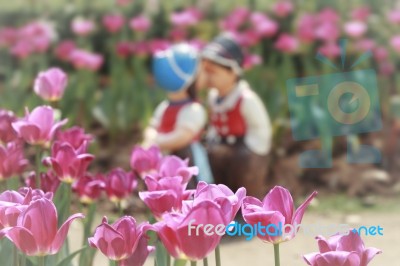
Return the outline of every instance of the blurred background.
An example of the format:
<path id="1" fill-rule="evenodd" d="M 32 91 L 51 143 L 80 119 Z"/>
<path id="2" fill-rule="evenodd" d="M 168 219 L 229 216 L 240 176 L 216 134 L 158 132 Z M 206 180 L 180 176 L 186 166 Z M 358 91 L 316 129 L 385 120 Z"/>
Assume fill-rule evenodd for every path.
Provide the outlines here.
<path id="1" fill-rule="evenodd" d="M 400 190 L 400 147 L 398 141 L 400 134 L 399 62 L 400 46 L 400 4 L 397 0 L 375 1 L 357 1 L 333 0 L 315 1 L 295 0 L 291 1 L 255 0 L 224 1 L 208 0 L 174 0 L 170 1 L 152 0 L 0 0 L 0 108 L 12 110 L 19 116 L 23 116 L 25 106 L 32 110 L 36 105 L 46 104 L 33 91 L 33 83 L 38 73 L 56 65 L 68 73 L 69 82 L 62 101 L 52 106 L 60 109 L 63 117 L 69 118 L 69 125 L 80 125 L 97 138 L 91 148 L 96 157 L 93 167 L 100 172 L 119 166 L 129 168 L 129 156 L 133 146 L 141 141 L 142 133 L 155 107 L 164 97 L 163 92 L 155 86 L 150 71 L 152 53 L 177 42 L 186 41 L 200 48 L 220 32 L 230 30 L 246 52 L 245 76 L 266 105 L 273 124 L 274 139 L 268 178 L 269 185 L 279 184 L 288 187 L 294 195 L 302 196 L 316 189 L 325 196 L 324 203 L 317 207 L 323 214 L 326 209 L 335 209 L 346 215 L 366 209 L 374 211 L 378 209 L 397 210 Z M 356 69 L 376 69 L 383 126 L 381 131 L 351 136 L 349 145 L 370 144 L 382 152 L 382 162 L 378 164 L 349 164 L 346 160 L 347 144 L 346 137 L 335 137 L 333 144 L 333 167 L 325 169 L 306 169 L 298 166 L 300 152 L 320 148 L 322 143 L 332 138 L 324 133 L 324 120 L 320 121 L 320 138 L 307 141 L 294 141 L 292 136 L 286 88 L 287 79 L 341 72 L 315 59 L 317 53 L 321 53 L 335 65 L 341 66 L 339 39 L 347 38 L 346 62 L 351 65 L 364 53 L 371 52 L 371 57 L 359 64 Z"/>

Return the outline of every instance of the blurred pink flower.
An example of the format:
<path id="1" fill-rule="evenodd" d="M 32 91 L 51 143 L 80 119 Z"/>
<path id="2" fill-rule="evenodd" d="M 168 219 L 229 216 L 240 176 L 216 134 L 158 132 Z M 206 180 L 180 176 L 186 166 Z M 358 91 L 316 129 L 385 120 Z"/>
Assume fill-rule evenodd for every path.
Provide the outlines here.
<path id="1" fill-rule="evenodd" d="M 196 39 L 192 39 L 187 42 L 190 46 L 194 47 L 195 49 L 199 51 L 203 48 L 205 47 L 206 43 L 206 42 L 200 39 L 194 38 Z"/>
<path id="2" fill-rule="evenodd" d="M 248 8 L 244 7 L 239 7 L 235 9 L 226 17 L 224 18 L 220 21 L 220 27 L 222 30 L 229 31 L 234 31 L 238 30 L 239 26 L 240 26 L 246 22 L 251 13 L 251 12 Z"/>
<path id="3" fill-rule="evenodd" d="M 16 226 L 5 228 L 0 231 L 0 236 L 5 236 L 23 253 L 29 256 L 43 256 L 55 254 L 59 251 L 65 240 L 71 223 L 77 218 L 84 218 L 84 214 L 75 214 L 69 217 L 57 231 L 58 224 L 57 211 L 53 202 L 45 198 L 41 198 L 31 202 L 28 208 L 19 215 Z"/>
<path id="4" fill-rule="evenodd" d="M 51 151 L 51 156 L 44 159 L 43 162 L 45 166 L 51 166 L 53 170 L 60 180 L 63 182 L 70 184 L 80 177 L 84 176 L 88 167 L 90 163 L 94 158 L 93 154 L 83 153 L 74 149 L 70 143 L 66 142 L 61 142 L 57 141 L 53 143 Z"/>
<path id="5" fill-rule="evenodd" d="M 108 32 L 113 33 L 119 32 L 124 25 L 125 24 L 125 20 L 123 16 L 119 14 L 112 14 L 108 15 L 105 15 L 102 20 L 102 22 L 105 28 L 106 28 Z"/>
<path id="6" fill-rule="evenodd" d="M 368 29 L 367 25 L 363 22 L 359 21 L 351 21 L 344 24 L 344 31 L 349 37 L 358 38 L 365 34 Z"/>
<path id="7" fill-rule="evenodd" d="M 57 123 L 54 119 L 54 110 L 49 106 L 40 106 L 36 107 L 30 114 L 28 109 L 26 109 L 26 117 L 13 123 L 12 122 L 12 126 L 17 133 L 19 137 L 23 139 L 28 143 L 34 145 L 41 145 L 48 146 L 54 135 L 59 128 L 67 122 L 67 118 Z"/>
<path id="8" fill-rule="evenodd" d="M 116 53 L 119 57 L 124 58 L 125 58 L 129 57 L 132 53 L 133 44 L 131 42 L 127 41 L 121 41 L 117 43 L 115 49 L 116 49 Z"/>
<path id="9" fill-rule="evenodd" d="M 187 30 L 185 28 L 179 27 L 174 27 L 176 28 L 172 28 L 169 33 L 169 38 L 175 42 L 179 42 L 184 41 L 187 37 Z"/>
<path id="10" fill-rule="evenodd" d="M 375 48 L 376 44 L 374 40 L 365 38 L 365 39 L 358 40 L 355 45 L 357 50 L 360 50 L 364 52 L 371 51 Z"/>
<path id="11" fill-rule="evenodd" d="M 275 44 L 275 48 L 285 53 L 291 53 L 295 52 L 298 48 L 299 47 L 299 43 L 297 39 L 293 36 L 286 33 L 282 33 L 278 38 L 278 39 Z"/>
<path id="12" fill-rule="evenodd" d="M 24 59 L 28 57 L 34 52 L 33 47 L 31 44 L 25 41 L 19 41 L 11 47 L 11 54 L 18 58 L 19 59 Z"/>
<path id="13" fill-rule="evenodd" d="M 164 39 L 152 39 L 149 43 L 149 47 L 151 54 L 153 54 L 157 52 L 157 51 L 161 51 L 165 50 L 169 48 L 171 44 L 168 40 Z"/>
<path id="14" fill-rule="evenodd" d="M 10 142 L 4 146 L 0 145 L 0 182 L 15 175 L 21 174 L 29 162 L 24 156 L 22 143 Z"/>
<path id="15" fill-rule="evenodd" d="M 329 58 L 335 58 L 340 55 L 341 51 L 340 47 L 334 42 L 330 42 L 322 45 L 318 50 L 320 53 Z"/>
<path id="16" fill-rule="evenodd" d="M 93 71 L 97 71 L 102 65 L 104 60 L 102 55 L 89 52 L 84 50 L 77 49 L 73 51 L 72 52 L 70 56 L 70 60 L 76 69 L 85 69 Z"/>
<path id="17" fill-rule="evenodd" d="M 13 122 L 17 121 L 17 118 L 12 111 L 1 109 L 0 110 L 0 143 L 7 143 L 13 141 L 15 141 L 18 137 L 12 126 Z"/>
<path id="18" fill-rule="evenodd" d="M 380 62 L 383 61 L 387 60 L 388 58 L 388 52 L 386 48 L 381 46 L 380 47 L 376 47 L 373 52 L 374 56 L 375 59 Z"/>
<path id="19" fill-rule="evenodd" d="M 387 16 L 387 17 L 389 21 L 390 22 L 394 24 L 400 24 L 400 9 L 397 9 L 389 11 L 388 15 Z"/>
<path id="20" fill-rule="evenodd" d="M 353 10 L 352 10 L 351 14 L 351 18 L 354 20 L 362 21 L 366 21 L 368 18 L 371 12 L 369 7 L 367 6 L 362 6 L 357 8 Z"/>
<path id="21" fill-rule="evenodd" d="M 49 23 L 45 21 L 32 21 L 19 29 L 19 41 L 21 41 L 29 43 L 33 52 L 44 53 L 49 47 L 51 42 L 55 37 L 56 34 L 53 26 Z"/>
<path id="22" fill-rule="evenodd" d="M 160 165 L 158 174 L 160 179 L 161 178 L 165 177 L 182 176 L 183 178 L 182 183 L 187 184 L 194 175 L 198 175 L 198 167 L 195 166 L 189 167 L 189 159 L 184 160 L 178 157 L 173 155 L 168 155 L 170 156 L 165 156 L 162 160 Z"/>
<path id="23" fill-rule="evenodd" d="M 367 266 L 372 259 L 378 254 L 382 253 L 382 251 L 374 247 L 366 248 L 362 240 L 358 234 L 352 231 L 350 231 L 348 235 L 335 235 L 326 240 L 323 236 L 316 237 L 320 251 L 302 256 L 308 265 L 317 266 L 331 265 L 340 266 Z"/>
<path id="24" fill-rule="evenodd" d="M 269 37 L 273 36 L 277 32 L 279 27 L 277 22 L 267 17 L 267 16 L 260 12 L 253 12 L 250 17 L 250 20 L 256 32 L 258 33 L 259 37 Z"/>
<path id="25" fill-rule="evenodd" d="M 400 53 L 400 35 L 395 35 L 397 36 L 393 36 L 390 40 L 390 44 L 394 50 L 398 53 Z"/>
<path id="26" fill-rule="evenodd" d="M 170 20 L 173 26 L 182 27 L 186 27 L 190 26 L 195 25 L 201 20 L 202 16 L 202 15 L 201 11 L 193 7 L 191 7 L 179 12 L 175 12 L 171 13 L 170 18 Z"/>
<path id="27" fill-rule="evenodd" d="M 249 224 L 253 225 L 259 223 L 266 226 L 270 224 L 278 225 L 280 222 L 283 226 L 287 224 L 294 225 L 300 224 L 305 211 L 308 206 L 317 193 L 318 192 L 313 192 L 298 208 L 295 212 L 292 196 L 288 190 L 279 186 L 275 186 L 265 197 L 262 202 L 258 199 L 250 196 L 244 198 L 242 206 L 242 212 L 244 220 Z M 275 244 L 288 241 L 295 237 L 296 232 L 292 232 L 292 234 L 283 240 L 282 235 L 274 236 L 268 234 L 262 235 L 258 235 L 256 236 L 263 240 Z"/>
<path id="28" fill-rule="evenodd" d="M 132 42 L 131 45 L 131 51 L 133 55 L 140 55 L 144 56 L 149 54 L 149 46 L 147 41 L 139 41 L 135 42 Z"/>
<path id="29" fill-rule="evenodd" d="M 74 34 L 81 36 L 86 36 L 93 32 L 95 29 L 95 24 L 92 20 L 86 19 L 80 17 L 76 17 L 71 23 L 71 29 Z"/>
<path id="30" fill-rule="evenodd" d="M 106 187 L 105 180 L 103 176 L 99 174 L 95 175 L 86 174 L 75 181 L 72 185 L 72 190 L 79 196 L 80 202 L 86 204 L 90 204 L 92 203 L 100 197 L 101 193 L 105 188 Z"/>
<path id="31" fill-rule="evenodd" d="M 243 68 L 245 69 L 249 69 L 257 65 L 261 65 L 263 61 L 260 55 L 256 54 L 246 54 L 244 59 Z"/>
<path id="32" fill-rule="evenodd" d="M 229 222 L 226 218 L 231 210 L 230 204 L 228 200 L 223 201 L 223 207 L 210 200 L 204 200 L 195 205 L 184 213 L 167 213 L 163 215 L 162 220 L 154 225 L 158 235 L 169 254 L 178 259 L 186 259 L 194 261 L 203 259 L 213 251 L 220 242 L 221 236 L 218 234 L 207 235 L 204 231 L 204 227 L 199 227 L 199 230 L 195 229 L 197 225 L 201 224 L 206 225 L 212 225 L 215 227 L 220 224 L 228 224 Z M 189 234 L 190 228 L 192 228 L 191 232 Z"/>
<path id="33" fill-rule="evenodd" d="M 320 11 L 317 15 L 318 21 L 322 23 L 322 22 L 329 23 L 334 23 L 334 24 L 338 22 L 340 18 L 339 14 L 334 9 L 330 8 L 324 8 L 324 9 Z"/>
<path id="34" fill-rule="evenodd" d="M 310 43 L 314 41 L 316 37 L 315 29 L 317 24 L 316 25 L 317 21 L 315 17 L 315 16 L 309 14 L 305 14 L 300 17 L 300 18 L 297 25 L 297 33 L 299 40 L 306 43 Z"/>
<path id="35" fill-rule="evenodd" d="M 105 256 L 111 260 L 119 261 L 126 260 L 134 254 L 145 256 L 145 258 L 140 258 L 140 261 L 145 261 L 148 254 L 148 250 L 146 232 L 153 227 L 147 222 L 137 225 L 136 220 L 130 216 L 125 216 L 120 218 L 112 224 L 108 224 L 107 216 L 102 219 L 102 224 L 97 227 L 94 233 L 93 237 L 88 238 L 88 241 L 91 247 L 99 249 Z M 140 266 L 143 264 L 128 264 L 134 266 Z"/>
<path id="36" fill-rule="evenodd" d="M 105 180 L 106 184 L 105 190 L 109 199 L 113 202 L 119 202 L 129 197 L 133 191 L 137 186 L 138 182 L 133 173 L 131 172 L 127 172 L 120 168 L 116 168 L 108 173 Z"/>
<path id="37" fill-rule="evenodd" d="M 147 16 L 143 15 L 140 15 L 135 17 L 130 20 L 129 25 L 132 30 L 140 32 L 144 32 L 148 31 L 151 26 L 151 22 L 149 18 Z"/>
<path id="38" fill-rule="evenodd" d="M 333 24 L 335 23 L 326 22 L 323 23 L 318 25 L 315 29 L 315 37 L 321 40 L 328 42 L 333 42 L 337 40 L 339 38 L 340 34 L 340 30 L 337 25 Z"/>
<path id="39" fill-rule="evenodd" d="M 379 73 L 383 75 L 384 76 L 388 76 L 392 75 L 395 71 L 395 66 L 390 62 L 384 62 L 386 61 L 379 63 Z"/>
<path id="40" fill-rule="evenodd" d="M 93 136 L 89 134 L 85 134 L 84 129 L 77 126 L 73 126 L 72 128 L 67 129 L 63 131 L 58 131 L 56 134 L 56 140 L 60 142 L 66 142 L 70 144 L 75 150 L 79 150 L 81 153 L 86 152 L 88 142 L 92 141 L 94 137 Z"/>
<path id="41" fill-rule="evenodd" d="M 34 92 L 43 99 L 47 101 L 57 101 L 61 99 L 63 95 L 67 85 L 68 81 L 68 76 L 64 71 L 59 68 L 51 68 L 47 70 L 39 73 L 35 79 L 34 88 Z"/>
<path id="42" fill-rule="evenodd" d="M 279 1 L 273 5 L 273 12 L 274 12 L 276 16 L 283 18 L 286 17 L 293 12 L 294 7 L 292 2 L 291 1 L 283 0 L 284 1 Z"/>
<path id="43" fill-rule="evenodd" d="M 18 29 L 11 27 L 4 27 L 0 29 L 0 47 L 10 47 L 14 45 L 18 39 L 19 35 L 19 33 Z"/>
<path id="44" fill-rule="evenodd" d="M 131 169 L 139 173 L 143 178 L 145 174 L 155 172 L 158 170 L 162 158 L 162 154 L 158 146 L 154 145 L 147 149 L 140 146 L 135 146 L 131 153 L 130 162 Z"/>
<path id="45" fill-rule="evenodd" d="M 55 49 L 55 56 L 59 59 L 63 61 L 68 61 L 70 58 L 72 52 L 76 49 L 76 45 L 74 41 L 70 40 L 65 40 L 61 42 L 60 42 Z"/>

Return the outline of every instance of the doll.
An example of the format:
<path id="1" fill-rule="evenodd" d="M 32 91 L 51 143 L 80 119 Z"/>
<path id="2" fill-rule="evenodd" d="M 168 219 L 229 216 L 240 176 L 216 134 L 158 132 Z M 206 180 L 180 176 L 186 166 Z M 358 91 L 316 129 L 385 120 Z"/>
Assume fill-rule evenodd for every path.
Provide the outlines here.
<path id="1" fill-rule="evenodd" d="M 145 143 L 150 144 L 156 144 L 165 152 L 179 157 L 183 159 L 189 158 L 190 163 L 199 167 L 199 176 L 203 181 L 212 182 L 211 170 L 209 168 L 207 155 L 203 147 L 199 142 L 205 127 L 207 120 L 207 115 L 203 106 L 196 101 L 196 76 L 198 72 L 200 62 L 198 51 L 193 47 L 187 44 L 177 44 L 164 51 L 157 52 L 153 59 L 153 72 L 154 78 L 158 86 L 166 91 L 166 95 L 167 99 L 161 102 L 155 110 L 149 126 L 145 131 Z M 189 188 L 193 188 L 196 182 L 189 183 Z"/>
<path id="2" fill-rule="evenodd" d="M 235 190 L 243 185 L 250 196 L 261 197 L 266 193 L 266 180 L 268 160 L 267 156 L 270 151 L 272 130 L 268 114 L 259 96 L 252 90 L 247 82 L 242 77 L 242 65 L 244 57 L 240 47 L 230 35 L 222 34 L 216 38 L 202 50 L 202 67 L 206 77 L 206 84 L 210 88 L 208 100 L 210 111 L 210 124 L 207 136 L 208 142 L 208 152 L 211 169 L 216 183 L 222 183 Z"/>

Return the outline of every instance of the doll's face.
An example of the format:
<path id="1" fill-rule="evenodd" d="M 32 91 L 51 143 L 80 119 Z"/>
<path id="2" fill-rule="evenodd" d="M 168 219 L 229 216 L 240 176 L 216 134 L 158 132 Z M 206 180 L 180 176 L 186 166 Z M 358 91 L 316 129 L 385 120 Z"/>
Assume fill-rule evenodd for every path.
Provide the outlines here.
<path id="1" fill-rule="evenodd" d="M 237 75 L 229 68 L 222 66 L 211 61 L 203 58 L 201 66 L 201 71 L 203 71 L 204 78 L 206 87 L 211 88 L 215 88 L 219 90 L 225 89 L 228 87 L 232 87 L 232 85 L 236 83 Z"/>

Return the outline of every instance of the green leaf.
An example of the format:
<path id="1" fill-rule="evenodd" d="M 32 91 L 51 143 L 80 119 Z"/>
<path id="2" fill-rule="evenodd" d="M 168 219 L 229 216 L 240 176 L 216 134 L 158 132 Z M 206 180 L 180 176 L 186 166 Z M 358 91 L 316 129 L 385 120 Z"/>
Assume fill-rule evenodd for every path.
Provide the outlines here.
<path id="1" fill-rule="evenodd" d="M 76 256 L 82 252 L 86 249 L 90 247 L 88 246 L 86 246 L 72 253 L 57 264 L 57 266 L 68 266 L 72 263 L 71 262 L 75 256 Z"/>
<path id="2" fill-rule="evenodd" d="M 168 266 L 167 263 L 167 256 L 169 256 L 168 252 L 167 251 L 161 242 L 162 241 L 157 241 L 156 246 L 156 252 L 155 256 L 156 264 L 158 266 Z M 183 264 L 178 264 L 181 265 Z"/>

